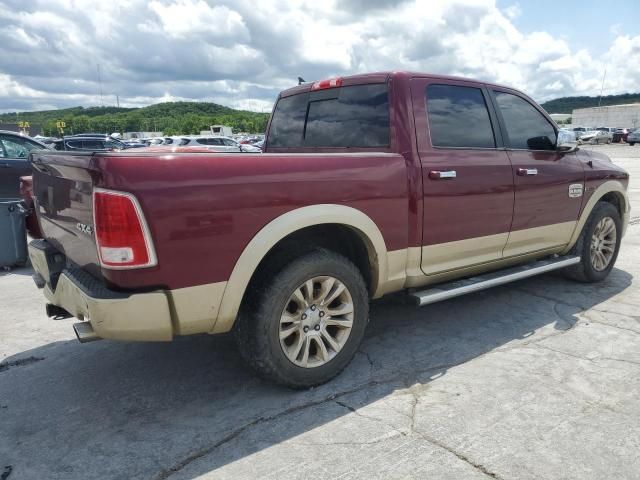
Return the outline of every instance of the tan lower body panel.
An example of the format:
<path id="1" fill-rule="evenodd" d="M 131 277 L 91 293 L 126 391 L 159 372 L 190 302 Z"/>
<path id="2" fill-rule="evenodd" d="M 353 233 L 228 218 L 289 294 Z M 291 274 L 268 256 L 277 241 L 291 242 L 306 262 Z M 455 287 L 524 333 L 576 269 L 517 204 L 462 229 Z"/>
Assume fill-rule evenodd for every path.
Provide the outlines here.
<path id="1" fill-rule="evenodd" d="M 167 298 L 164 292 L 152 292 L 132 295 L 126 298 L 95 298 L 88 295 L 63 272 L 59 278 L 54 292 L 46 285 L 44 293 L 46 298 L 53 304 L 63 308 L 76 317 L 88 319 L 97 336 L 107 339 L 134 341 L 162 341 L 171 340 L 173 336 L 173 331 L 169 306 Z"/>
<path id="2" fill-rule="evenodd" d="M 471 265 L 458 269 L 436 273 L 431 275 L 408 275 L 405 283 L 404 288 L 409 288 L 420 287 L 445 282 L 504 268 L 546 257 L 560 252 L 565 246 L 560 246 L 548 249 L 510 257 L 479 264 Z"/>
<path id="3" fill-rule="evenodd" d="M 499 234 L 456 241 L 422 247 L 422 258 L 421 265 L 423 273 L 427 275 L 431 275 L 439 272 L 452 270 L 462 268 L 474 264 L 485 263 L 502 258 L 502 251 L 507 243 L 509 236 L 508 232 Z"/>
<path id="4" fill-rule="evenodd" d="M 172 306 L 172 316 L 174 320 L 174 330 L 177 335 L 189 335 L 189 334 L 210 332 L 217 317 L 219 309 L 226 286 L 228 282 L 218 282 L 215 283 L 172 290 L 167 292 Z"/>
<path id="5" fill-rule="evenodd" d="M 511 232 L 503 252 L 503 257 L 517 256 L 526 254 L 530 252 L 548 249 L 568 244 L 576 227 L 577 221 L 571 221 L 551 225 L 515 231 Z"/>
<path id="6" fill-rule="evenodd" d="M 537 259 L 563 251 L 571 238 L 578 222 L 566 222 L 557 224 L 488 236 L 468 239 L 440 244 L 394 251 L 389 253 L 389 271 L 399 271 L 401 267 L 405 267 L 406 277 L 400 288 L 400 273 L 388 287 L 384 289 L 385 293 L 400 290 L 404 288 L 415 287 L 438 283 L 502 268 Z"/>

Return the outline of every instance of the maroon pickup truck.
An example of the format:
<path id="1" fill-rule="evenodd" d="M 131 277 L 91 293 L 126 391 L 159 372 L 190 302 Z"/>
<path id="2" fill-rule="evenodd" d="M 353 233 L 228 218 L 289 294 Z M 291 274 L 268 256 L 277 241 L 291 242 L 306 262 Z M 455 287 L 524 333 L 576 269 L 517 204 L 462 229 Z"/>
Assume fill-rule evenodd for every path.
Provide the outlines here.
<path id="1" fill-rule="evenodd" d="M 578 149 L 570 134 L 559 129 L 536 103 L 515 89 L 465 79 L 405 72 L 350 76 L 307 84 L 281 92 L 273 110 L 262 155 L 162 151 L 105 153 L 33 152 L 35 206 L 44 237 L 29 244 L 37 284 L 44 288 L 49 316 L 78 317 L 74 327 L 80 342 L 101 338 L 134 341 L 167 341 L 178 335 L 234 331 L 242 355 L 260 374 L 287 386 L 302 388 L 328 381 L 348 364 L 362 340 L 368 320 L 369 299 L 402 290 L 423 305 L 562 267 L 571 277 L 588 282 L 602 281 L 613 267 L 629 217 L 628 174 L 603 155 Z"/>

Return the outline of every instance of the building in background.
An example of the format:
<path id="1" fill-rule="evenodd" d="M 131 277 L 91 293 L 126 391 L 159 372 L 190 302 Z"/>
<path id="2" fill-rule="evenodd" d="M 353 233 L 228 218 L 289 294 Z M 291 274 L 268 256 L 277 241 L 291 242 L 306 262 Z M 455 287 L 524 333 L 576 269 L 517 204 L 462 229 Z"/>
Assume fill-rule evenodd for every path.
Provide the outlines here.
<path id="1" fill-rule="evenodd" d="M 573 126 L 580 126 L 592 128 L 597 127 L 628 128 L 640 128 L 640 103 L 631 104 L 575 109 L 571 116 Z"/>

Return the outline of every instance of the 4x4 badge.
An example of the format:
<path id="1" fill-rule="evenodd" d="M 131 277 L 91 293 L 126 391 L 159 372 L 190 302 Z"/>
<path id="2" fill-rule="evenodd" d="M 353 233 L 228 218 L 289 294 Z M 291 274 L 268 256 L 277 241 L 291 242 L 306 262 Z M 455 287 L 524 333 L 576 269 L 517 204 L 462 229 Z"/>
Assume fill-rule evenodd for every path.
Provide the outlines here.
<path id="1" fill-rule="evenodd" d="M 582 196 L 583 194 L 583 185 L 581 184 L 570 184 L 568 190 L 568 196 L 571 198 L 577 198 Z"/>
<path id="2" fill-rule="evenodd" d="M 78 222 L 76 225 L 76 229 L 83 233 L 90 235 L 94 234 L 93 233 L 93 229 L 92 227 L 82 223 Z"/>

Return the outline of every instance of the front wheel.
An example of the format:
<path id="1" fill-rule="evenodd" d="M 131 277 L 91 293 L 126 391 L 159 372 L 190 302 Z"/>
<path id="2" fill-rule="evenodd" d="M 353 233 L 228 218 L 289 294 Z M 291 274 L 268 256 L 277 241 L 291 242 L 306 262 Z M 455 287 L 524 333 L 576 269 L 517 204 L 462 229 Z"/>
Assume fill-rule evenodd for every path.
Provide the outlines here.
<path id="1" fill-rule="evenodd" d="M 353 358 L 362 340 L 368 320 L 368 292 L 361 274 L 353 263 L 341 255 L 327 250 L 319 249 L 292 261 L 264 283 L 241 310 L 236 329 L 236 338 L 241 355 L 259 375 L 287 387 L 300 389 L 322 384 L 340 373 Z"/>
<path id="2" fill-rule="evenodd" d="M 608 276 L 614 265 L 619 251 L 622 231 L 622 224 L 618 210 L 611 204 L 607 202 L 599 202 L 594 208 L 572 252 L 581 257 L 581 262 L 565 270 L 570 277 L 579 281 L 592 283 L 602 281 Z"/>

